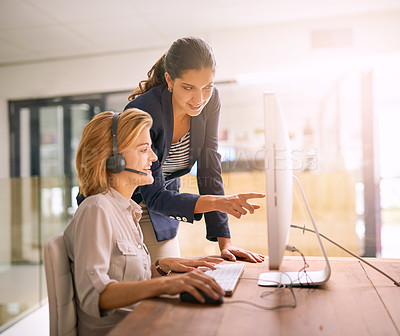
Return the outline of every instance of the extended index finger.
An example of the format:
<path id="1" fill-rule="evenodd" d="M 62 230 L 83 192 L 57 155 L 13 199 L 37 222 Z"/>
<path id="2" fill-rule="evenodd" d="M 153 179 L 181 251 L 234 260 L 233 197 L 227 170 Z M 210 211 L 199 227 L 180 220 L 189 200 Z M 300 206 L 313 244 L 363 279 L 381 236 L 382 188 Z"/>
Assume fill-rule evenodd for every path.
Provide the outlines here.
<path id="1" fill-rule="evenodd" d="M 244 198 L 246 200 L 254 198 L 263 198 L 267 195 L 264 193 L 240 193 L 239 196 L 240 198 Z"/>

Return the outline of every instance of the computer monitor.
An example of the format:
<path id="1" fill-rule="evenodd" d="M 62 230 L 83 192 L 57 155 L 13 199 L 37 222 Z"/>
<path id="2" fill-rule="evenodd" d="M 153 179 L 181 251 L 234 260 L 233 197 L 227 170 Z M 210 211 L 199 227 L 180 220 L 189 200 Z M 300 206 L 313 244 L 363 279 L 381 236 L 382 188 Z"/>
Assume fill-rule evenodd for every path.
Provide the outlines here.
<path id="1" fill-rule="evenodd" d="M 290 144 L 287 127 L 280 107 L 275 94 L 271 92 L 264 93 L 266 157 L 267 197 L 268 235 L 269 270 L 278 270 L 282 261 L 288 241 L 292 215 L 293 191 L 293 174 Z"/>
<path id="2" fill-rule="evenodd" d="M 287 126 L 280 106 L 275 93 L 271 92 L 264 92 L 264 98 L 266 163 L 267 191 L 267 214 L 268 236 L 269 270 L 279 270 L 288 243 L 291 224 L 293 201 L 293 180 L 296 181 L 306 206 L 324 256 L 326 261 L 326 266 L 324 270 L 308 272 L 301 274 L 298 272 L 269 272 L 260 274 L 260 276 L 258 284 L 264 286 L 275 286 L 280 284 L 303 285 L 316 285 L 324 283 L 329 279 L 331 271 L 327 257 L 313 217 L 303 192 L 299 181 L 293 174 L 291 149 Z"/>

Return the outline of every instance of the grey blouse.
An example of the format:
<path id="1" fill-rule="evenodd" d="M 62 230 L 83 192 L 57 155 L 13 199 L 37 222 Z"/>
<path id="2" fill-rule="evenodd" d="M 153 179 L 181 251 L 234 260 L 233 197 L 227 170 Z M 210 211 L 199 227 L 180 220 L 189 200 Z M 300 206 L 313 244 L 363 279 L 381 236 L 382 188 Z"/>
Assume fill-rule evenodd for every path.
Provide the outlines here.
<path id="1" fill-rule="evenodd" d="M 64 238 L 71 263 L 71 268 L 74 279 L 78 318 L 78 333 L 84 335 L 106 335 L 131 310 L 127 309 L 117 309 L 109 311 L 99 310 L 99 296 L 109 283 L 114 282 L 147 280 L 151 278 L 151 263 L 148 251 L 143 241 L 143 236 L 139 225 L 142 209 L 134 201 L 125 199 L 120 193 L 113 189 L 107 193 L 94 195 L 86 198 L 78 208 L 72 220 L 64 232 Z"/>

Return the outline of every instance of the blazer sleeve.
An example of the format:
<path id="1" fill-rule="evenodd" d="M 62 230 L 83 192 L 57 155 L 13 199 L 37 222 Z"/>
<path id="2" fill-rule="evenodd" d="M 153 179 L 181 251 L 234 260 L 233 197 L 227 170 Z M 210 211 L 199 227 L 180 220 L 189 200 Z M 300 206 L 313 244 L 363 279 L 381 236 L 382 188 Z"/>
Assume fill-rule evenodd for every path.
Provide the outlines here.
<path id="1" fill-rule="evenodd" d="M 197 161 L 197 181 L 200 195 L 224 195 L 224 191 L 223 182 L 221 174 L 222 170 L 221 163 L 221 156 L 218 152 L 218 131 L 220 111 L 220 101 L 217 89 L 216 94 L 210 105 L 206 122 L 206 129 L 204 145 Z M 226 237 L 230 238 L 230 232 L 228 224 L 228 218 L 227 214 L 217 211 L 213 211 L 204 213 L 206 223 L 207 239 L 212 241 L 216 241 L 218 237 Z"/>

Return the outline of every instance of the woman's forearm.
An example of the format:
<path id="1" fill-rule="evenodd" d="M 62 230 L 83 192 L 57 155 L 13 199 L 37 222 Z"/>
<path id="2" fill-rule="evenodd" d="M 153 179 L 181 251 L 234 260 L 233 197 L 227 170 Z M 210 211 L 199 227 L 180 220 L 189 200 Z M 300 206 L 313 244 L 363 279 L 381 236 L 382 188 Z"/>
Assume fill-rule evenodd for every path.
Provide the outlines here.
<path id="1" fill-rule="evenodd" d="M 155 297 L 165 293 L 165 280 L 162 278 L 148 280 L 135 282 L 113 282 L 107 285 L 106 289 L 100 294 L 99 307 L 104 310 L 114 309 L 128 306 L 141 300 L 152 297 Z"/>
<path id="2" fill-rule="evenodd" d="M 219 295 L 223 295 L 224 292 L 214 279 L 195 268 L 199 266 L 206 266 L 215 269 L 215 263 L 219 263 L 223 260 L 219 258 L 207 258 L 193 259 L 165 258 L 164 262 L 160 261 L 160 265 L 166 270 L 172 270 L 184 273 L 176 273 L 172 276 L 166 276 L 144 281 L 130 282 L 116 282 L 110 283 L 100 295 L 99 306 L 102 310 L 107 310 L 125 307 L 147 298 L 156 297 L 162 294 L 168 294 L 172 295 L 187 291 L 195 297 L 201 302 L 204 302 L 204 298 L 200 294 L 197 289 L 216 299 Z"/>

